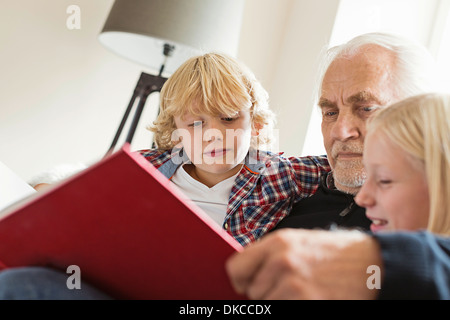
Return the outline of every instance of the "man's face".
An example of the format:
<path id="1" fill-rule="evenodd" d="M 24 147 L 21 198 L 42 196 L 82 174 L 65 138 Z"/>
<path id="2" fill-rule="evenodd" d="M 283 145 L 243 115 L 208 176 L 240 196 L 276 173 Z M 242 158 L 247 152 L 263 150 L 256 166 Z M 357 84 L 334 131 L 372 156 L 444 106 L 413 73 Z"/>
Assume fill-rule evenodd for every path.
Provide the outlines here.
<path id="1" fill-rule="evenodd" d="M 362 162 L 363 146 L 366 130 L 366 121 L 379 108 L 399 100 L 395 95 L 392 77 L 392 72 L 395 65 L 395 57 L 387 50 L 378 46 L 371 45 L 363 48 L 361 52 L 349 58 L 345 57 L 336 59 L 329 67 L 323 79 L 321 96 L 318 102 L 322 112 L 322 131 L 325 147 L 333 173 L 336 187 L 341 191 L 356 194 L 364 181 L 365 176 Z"/>

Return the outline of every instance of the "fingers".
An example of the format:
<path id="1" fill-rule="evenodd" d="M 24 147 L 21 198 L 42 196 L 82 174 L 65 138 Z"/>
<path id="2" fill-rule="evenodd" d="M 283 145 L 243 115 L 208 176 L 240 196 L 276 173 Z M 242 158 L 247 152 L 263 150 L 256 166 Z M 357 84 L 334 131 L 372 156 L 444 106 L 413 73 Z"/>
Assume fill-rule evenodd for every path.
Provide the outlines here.
<path id="1" fill-rule="evenodd" d="M 254 276 L 259 268 L 266 254 L 265 253 L 269 248 L 257 242 L 246 247 L 244 251 L 233 254 L 226 262 L 226 270 L 230 278 L 232 285 L 238 293 L 245 294 L 249 285 L 252 281 Z"/>
<path id="2" fill-rule="evenodd" d="M 233 286 L 238 293 L 245 294 L 252 299 L 263 299 L 272 289 L 277 283 L 282 272 L 280 271 L 289 267 L 290 263 L 283 255 L 285 248 L 289 246 L 289 233 L 283 232 L 275 232 L 272 234 L 268 235 L 260 241 L 250 245 L 241 252 L 235 254 L 227 261 L 226 268 Z"/>
<path id="3" fill-rule="evenodd" d="M 281 264 L 278 256 L 269 255 L 260 265 L 251 282 L 250 281 L 247 285 L 246 293 L 249 298 L 258 300 L 265 299 L 267 295 L 271 292 L 278 282 L 279 278 L 282 274 L 280 271 L 282 263 Z"/>
<path id="4" fill-rule="evenodd" d="M 364 292 L 367 275 L 360 270 L 366 270 L 367 266 L 372 264 L 381 265 L 381 260 L 378 247 L 370 244 L 376 240 L 358 231 L 285 230 L 285 229 L 266 235 L 262 240 L 247 247 L 241 252 L 230 258 L 226 265 L 228 273 L 233 285 L 239 293 L 243 294 L 252 299 L 347 299 L 357 297 L 362 298 Z"/>
<path id="5" fill-rule="evenodd" d="M 305 283 L 297 277 L 293 276 L 289 276 L 283 275 L 275 285 L 267 294 L 264 299 L 269 300 L 299 300 L 308 299 L 307 295 L 308 291 L 305 287 Z"/>

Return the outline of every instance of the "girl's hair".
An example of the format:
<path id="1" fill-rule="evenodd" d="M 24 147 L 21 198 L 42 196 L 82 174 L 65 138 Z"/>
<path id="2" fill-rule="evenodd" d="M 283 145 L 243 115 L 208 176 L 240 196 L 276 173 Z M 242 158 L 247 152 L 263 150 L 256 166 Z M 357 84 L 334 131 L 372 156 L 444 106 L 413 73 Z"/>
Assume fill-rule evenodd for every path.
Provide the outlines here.
<path id="1" fill-rule="evenodd" d="M 450 235 L 450 95 L 434 93 L 428 93 L 411 97 L 394 104 L 378 112 L 368 123 L 368 132 L 381 133 L 408 154 L 422 163 L 424 167 L 428 184 L 430 203 L 428 230 L 437 234 Z"/>
<path id="2" fill-rule="evenodd" d="M 341 45 L 323 50 L 322 54 L 323 58 L 319 70 L 316 96 L 320 98 L 322 82 L 326 72 L 333 61 L 340 58 L 350 58 L 364 50 L 367 46 L 376 45 L 385 48 L 395 56 L 395 64 L 393 78 L 393 83 L 396 83 L 395 93 L 400 99 L 415 95 L 421 94 L 435 90 L 436 82 L 436 68 L 435 61 L 429 51 L 419 43 L 401 36 L 393 34 L 377 32 L 360 35 Z"/>
<path id="3" fill-rule="evenodd" d="M 271 136 L 275 118 L 274 113 L 269 109 L 268 100 L 268 94 L 253 74 L 247 67 L 228 55 L 217 53 L 210 53 L 191 58 L 181 65 L 163 86 L 160 95 L 160 112 L 156 120 L 148 129 L 153 132 L 156 144 L 159 149 L 167 150 L 172 149 L 178 141 L 172 141 L 172 134 L 176 128 L 174 117 L 189 114 L 205 113 L 212 116 L 232 116 L 241 110 L 249 111 L 252 119 L 252 128 L 260 133 L 257 137 L 252 137 L 252 147 L 260 148 L 271 143 Z"/>

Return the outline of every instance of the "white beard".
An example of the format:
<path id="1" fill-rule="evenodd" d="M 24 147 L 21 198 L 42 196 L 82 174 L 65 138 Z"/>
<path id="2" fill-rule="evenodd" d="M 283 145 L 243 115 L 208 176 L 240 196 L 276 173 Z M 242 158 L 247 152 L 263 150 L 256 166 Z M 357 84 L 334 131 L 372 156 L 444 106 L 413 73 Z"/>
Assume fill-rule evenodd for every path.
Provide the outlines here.
<path id="1" fill-rule="evenodd" d="M 339 184 L 349 188 L 360 188 L 363 184 L 366 178 L 366 175 L 362 164 L 360 160 L 356 160 L 354 161 L 347 161 L 343 162 L 337 161 L 333 169 L 333 177 L 335 181 Z"/>

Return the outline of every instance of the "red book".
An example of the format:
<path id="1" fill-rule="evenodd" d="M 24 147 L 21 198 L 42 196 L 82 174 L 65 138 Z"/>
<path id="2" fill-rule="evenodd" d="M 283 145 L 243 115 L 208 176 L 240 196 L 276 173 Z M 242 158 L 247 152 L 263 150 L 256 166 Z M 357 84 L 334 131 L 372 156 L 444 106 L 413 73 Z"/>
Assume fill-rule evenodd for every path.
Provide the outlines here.
<path id="1" fill-rule="evenodd" d="M 68 266 L 77 265 L 81 272 L 81 280 L 89 283 L 118 299 L 241 299 L 245 298 L 234 292 L 225 271 L 225 261 L 232 253 L 241 250 L 242 246 L 191 201 L 184 200 L 174 185 L 139 154 L 130 152 L 127 144 L 119 151 L 66 180 L 34 195 L 25 201 L 0 213 L 0 263 L 7 267 L 28 266 L 47 266 L 66 272 Z"/>

